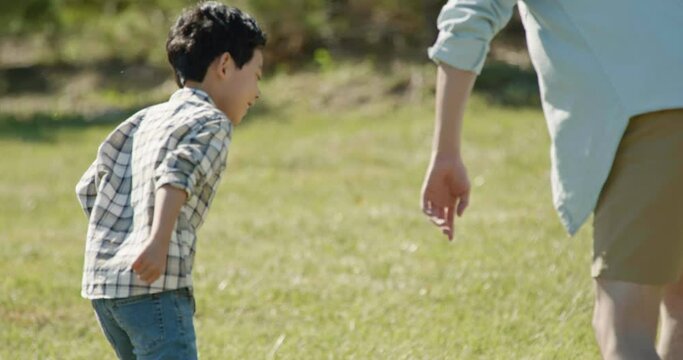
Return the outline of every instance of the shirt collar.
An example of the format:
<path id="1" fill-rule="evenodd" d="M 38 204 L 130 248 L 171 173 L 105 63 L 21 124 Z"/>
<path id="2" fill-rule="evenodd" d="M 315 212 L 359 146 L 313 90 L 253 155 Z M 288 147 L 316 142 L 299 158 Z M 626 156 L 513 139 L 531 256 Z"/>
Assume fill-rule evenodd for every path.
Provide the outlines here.
<path id="1" fill-rule="evenodd" d="M 170 101 L 180 101 L 187 100 L 191 98 L 195 98 L 205 102 L 207 102 L 215 107 L 215 104 L 209 95 L 204 91 L 200 89 L 194 88 L 184 87 L 179 89 L 171 96 Z"/>

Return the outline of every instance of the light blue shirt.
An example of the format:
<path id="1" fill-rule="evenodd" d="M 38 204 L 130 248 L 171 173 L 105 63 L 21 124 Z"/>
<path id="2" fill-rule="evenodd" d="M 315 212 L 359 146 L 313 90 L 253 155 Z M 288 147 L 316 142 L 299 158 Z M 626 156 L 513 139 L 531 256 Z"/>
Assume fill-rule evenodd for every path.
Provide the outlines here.
<path id="1" fill-rule="evenodd" d="M 683 0 L 493 0 L 451 0 L 443 8 L 438 19 L 439 37 L 428 54 L 435 62 L 443 62 L 460 69 L 480 73 L 489 49 L 489 41 L 509 20 L 514 6 L 517 2 L 525 29 L 530 56 L 538 76 L 543 107 L 551 139 L 551 180 L 554 204 L 564 225 L 570 234 L 575 234 L 594 209 L 602 187 L 608 177 L 615 154 L 630 117 L 640 114 L 664 109 L 683 108 Z"/>

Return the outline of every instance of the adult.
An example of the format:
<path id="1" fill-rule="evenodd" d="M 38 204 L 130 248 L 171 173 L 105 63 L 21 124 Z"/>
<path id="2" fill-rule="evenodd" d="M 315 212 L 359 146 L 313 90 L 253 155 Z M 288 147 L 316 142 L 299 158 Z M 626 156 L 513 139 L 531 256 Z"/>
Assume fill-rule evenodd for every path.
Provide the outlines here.
<path id="1" fill-rule="evenodd" d="M 461 157 L 461 128 L 465 106 L 477 75 L 482 69 L 491 38 L 508 22 L 516 2 L 525 28 L 529 52 L 539 80 L 543 108 L 551 137 L 551 180 L 554 204 L 567 231 L 573 235 L 594 211 L 594 252 L 592 268 L 596 292 L 593 325 L 602 356 L 609 359 L 683 359 L 683 220 L 683 42 L 683 3 L 678 0 L 639 1 L 635 0 L 451 0 L 443 8 L 438 19 L 439 36 L 428 55 L 438 63 L 435 130 L 432 156 L 423 186 L 423 210 L 451 240 L 453 234 L 454 214 L 462 215 L 469 202 L 470 186 L 465 165 Z M 662 323 L 659 345 L 655 346 L 660 305 Z"/>

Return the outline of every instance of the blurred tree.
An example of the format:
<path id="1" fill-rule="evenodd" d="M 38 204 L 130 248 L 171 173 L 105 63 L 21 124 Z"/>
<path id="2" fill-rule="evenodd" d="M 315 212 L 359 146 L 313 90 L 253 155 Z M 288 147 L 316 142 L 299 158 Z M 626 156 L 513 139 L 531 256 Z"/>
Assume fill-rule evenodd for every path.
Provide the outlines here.
<path id="1" fill-rule="evenodd" d="M 6 1 L 0 2 L 0 35 L 10 34 L 15 35 L 39 31 L 53 31 L 61 25 L 58 7 L 60 0 L 28 0 L 26 1 Z"/>
<path id="2" fill-rule="evenodd" d="M 321 0 L 293 0 L 289 1 L 271 0 L 249 0 L 246 4 L 248 9 L 268 34 L 269 40 L 267 51 L 270 59 L 277 62 L 292 60 L 301 60 L 311 55 L 316 48 L 322 45 L 322 40 L 331 30 L 327 23 L 327 1 Z"/>
<path id="3" fill-rule="evenodd" d="M 268 57 L 278 63 L 310 61 L 317 49 L 326 49 L 331 56 L 350 55 L 426 58 L 426 49 L 436 38 L 436 19 L 444 0 L 433 0 L 233 0 L 226 3 L 243 8 L 252 13 L 269 34 Z M 193 0 L 3 0 L 0 3 L 0 38 L 43 35 L 56 58 L 68 61 L 86 61 L 90 58 L 115 57 L 125 59 L 165 59 L 163 46 L 168 29 L 182 8 L 197 2 Z M 523 39 L 519 18 L 515 17 L 503 36 L 513 41 Z"/>

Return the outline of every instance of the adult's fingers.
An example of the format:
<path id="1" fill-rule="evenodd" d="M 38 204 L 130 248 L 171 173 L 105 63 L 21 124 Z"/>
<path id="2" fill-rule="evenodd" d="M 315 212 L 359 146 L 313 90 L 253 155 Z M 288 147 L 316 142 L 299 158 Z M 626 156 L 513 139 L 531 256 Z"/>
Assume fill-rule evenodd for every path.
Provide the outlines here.
<path id="1" fill-rule="evenodd" d="M 469 191 L 461 195 L 460 196 L 458 200 L 457 210 L 457 214 L 459 217 L 463 214 L 469 203 Z"/>
<path id="2" fill-rule="evenodd" d="M 432 214 L 431 218 L 434 223 L 438 226 L 442 226 L 446 221 L 445 207 L 441 206 L 437 206 L 432 209 Z"/>
<path id="3" fill-rule="evenodd" d="M 428 216 L 432 216 L 432 205 L 431 201 L 427 200 L 426 195 L 422 200 L 422 207 L 423 213 L 424 213 Z"/>
<path id="4" fill-rule="evenodd" d="M 448 238 L 450 242 L 453 238 L 454 228 L 454 214 L 455 216 L 454 206 L 450 206 L 446 208 L 446 221 L 443 229 L 444 233 Z"/>
<path id="5" fill-rule="evenodd" d="M 440 228 L 441 228 L 445 225 L 446 221 L 446 211 L 444 207 L 432 207 L 431 214 L 428 214 L 428 217 L 431 222 L 436 226 Z"/>

